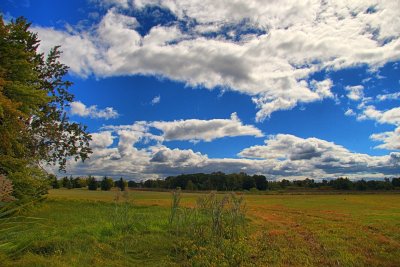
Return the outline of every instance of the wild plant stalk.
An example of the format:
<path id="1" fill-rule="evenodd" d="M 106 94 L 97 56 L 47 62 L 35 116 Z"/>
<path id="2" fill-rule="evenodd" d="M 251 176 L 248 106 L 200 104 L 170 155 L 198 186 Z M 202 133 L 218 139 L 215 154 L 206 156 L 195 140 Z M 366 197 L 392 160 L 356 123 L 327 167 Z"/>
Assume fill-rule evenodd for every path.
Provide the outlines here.
<path id="1" fill-rule="evenodd" d="M 112 223 L 114 228 L 118 229 L 125 233 L 131 232 L 134 228 L 134 217 L 133 206 L 128 192 L 126 191 L 118 191 L 114 199 L 114 215 L 112 219 Z"/>
<path id="2" fill-rule="evenodd" d="M 172 192 L 172 196 L 171 211 L 169 219 L 169 224 L 171 225 L 176 217 L 178 212 L 180 208 L 181 195 L 181 191 L 182 190 L 178 189 Z"/>
<path id="3" fill-rule="evenodd" d="M 245 237 L 245 207 L 243 199 L 233 194 L 220 197 L 215 193 L 211 193 L 203 197 L 198 198 L 196 207 L 192 209 L 186 208 L 179 208 L 180 195 L 174 192 L 172 198 L 170 224 L 174 222 L 175 229 L 174 233 L 178 239 L 175 249 L 175 255 L 184 258 L 180 260 L 187 261 L 188 264 L 203 266 L 214 265 L 223 265 L 234 266 L 241 265 L 247 258 L 247 245 L 243 241 Z"/>

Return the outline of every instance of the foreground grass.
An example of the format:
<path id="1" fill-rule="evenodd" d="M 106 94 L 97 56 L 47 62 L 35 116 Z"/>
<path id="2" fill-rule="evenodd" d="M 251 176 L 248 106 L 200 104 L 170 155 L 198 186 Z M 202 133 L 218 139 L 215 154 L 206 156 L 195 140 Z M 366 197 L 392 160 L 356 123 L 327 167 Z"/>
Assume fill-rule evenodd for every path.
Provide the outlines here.
<path id="1" fill-rule="evenodd" d="M 30 230 L 14 236 L 17 244 L 28 244 L 27 248 L 22 252 L 9 259 L 9 266 L 93 266 L 160 265 L 168 265 L 172 262 L 169 257 L 169 248 L 174 240 L 167 238 L 164 226 L 169 214 L 168 209 L 155 206 L 145 207 L 135 207 L 135 228 L 127 232 L 115 229 L 115 207 L 113 203 L 66 200 L 49 200 L 34 212 L 36 217 L 45 218 L 42 222 L 31 226 Z"/>
<path id="2" fill-rule="evenodd" d="M 245 195 L 251 230 L 247 242 L 251 250 L 248 265 L 301 266 L 400 266 L 400 195 L 392 194 L 372 195 Z M 172 248 L 181 242 L 178 236 L 171 235 L 168 231 L 168 221 L 170 213 L 171 195 L 166 192 L 146 192 L 134 191 L 130 192 L 134 213 L 128 214 L 128 218 L 119 218 L 115 213 L 115 192 L 92 192 L 85 190 L 52 190 L 47 201 L 26 215 L 43 218 L 24 231 L 7 237 L 23 248 L 9 251 L 9 255 L 1 254 L 0 261 L 5 266 L 176 266 L 186 264 L 173 253 Z M 182 205 L 192 207 L 200 194 L 184 193 L 182 199 Z M 121 227 L 118 221 L 131 220 L 133 227 Z"/>

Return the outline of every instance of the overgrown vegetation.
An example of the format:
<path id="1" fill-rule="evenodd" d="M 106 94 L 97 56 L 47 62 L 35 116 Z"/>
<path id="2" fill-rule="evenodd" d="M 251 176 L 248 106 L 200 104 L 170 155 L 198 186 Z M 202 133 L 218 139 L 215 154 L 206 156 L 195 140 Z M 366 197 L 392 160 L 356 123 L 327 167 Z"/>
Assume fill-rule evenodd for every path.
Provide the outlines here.
<path id="1" fill-rule="evenodd" d="M 20 246 L 8 249 L 7 255 L 0 249 L 1 266 L 182 266 L 210 266 L 209 261 L 214 260 L 227 267 L 227 260 L 218 252 L 233 251 L 227 248 L 239 248 L 244 244 L 243 254 L 235 256 L 242 266 L 400 266 L 400 237 L 398 229 L 398 223 L 400 219 L 400 207 L 399 196 L 396 192 L 391 194 L 301 195 L 260 195 L 246 194 L 242 195 L 246 202 L 244 227 L 240 228 L 239 235 L 244 237 L 238 242 L 226 235 L 220 235 L 210 240 L 202 238 L 213 232 L 220 233 L 236 233 L 228 228 L 229 223 L 223 224 L 221 231 L 211 225 L 220 225 L 218 221 L 211 218 L 225 218 L 232 210 L 228 204 L 223 201 L 225 194 L 214 193 L 215 197 L 206 194 L 179 192 L 180 199 L 176 215 L 171 224 L 169 221 L 171 213 L 171 192 L 150 192 L 132 191 L 120 192 L 116 199 L 116 191 L 91 191 L 83 189 L 51 190 L 47 200 L 23 213 L 24 217 L 38 217 L 43 219 L 29 225 L 29 230 L 19 233 L 0 235 L 3 240 Z M 219 246 L 211 240 L 226 239 L 225 247 Z M 199 210 L 204 205 L 209 207 L 215 206 L 204 213 Z M 224 204 L 224 212 L 219 212 L 222 201 Z M 200 196 L 207 201 L 196 201 Z M 198 222 L 200 226 L 194 226 L 192 222 Z M 212 209 L 216 215 L 210 215 Z M 218 204 L 203 204 L 213 202 Z"/>
<path id="2" fill-rule="evenodd" d="M 175 236 L 179 237 L 174 245 L 174 253 L 179 260 L 183 262 L 188 266 L 239 266 L 243 265 L 249 261 L 249 249 L 247 239 L 248 237 L 246 229 L 245 206 L 242 198 L 233 193 L 228 195 L 220 196 L 214 193 L 203 196 L 197 199 L 195 207 L 191 208 L 179 207 L 180 199 L 180 192 L 173 192 L 173 204 L 171 208 L 171 218 L 170 223 L 172 232 Z"/>
<path id="3" fill-rule="evenodd" d="M 121 264 L 125 266 L 135 265 L 139 262 L 146 262 L 146 258 L 154 255 L 152 250 L 144 252 L 144 245 L 140 243 L 146 238 L 160 238 L 165 243 L 162 250 L 164 255 L 155 260 L 174 265 L 195 266 L 237 266 L 242 265 L 248 260 L 249 250 L 246 241 L 246 226 L 244 199 L 234 194 L 219 196 L 214 193 L 199 197 L 194 207 L 181 206 L 181 196 L 179 191 L 173 193 L 170 210 L 155 208 L 149 208 L 133 205 L 132 196 L 126 191 L 120 191 L 116 193 L 112 206 L 106 203 L 58 202 L 47 202 L 40 210 L 45 211 L 41 215 L 47 218 L 46 227 L 35 226 L 38 232 L 24 233 L 27 237 L 14 235 L 9 228 L 2 246 L 0 244 L 0 256 L 5 257 L 5 251 L 11 257 L 6 261 L 17 265 L 34 264 L 38 254 L 43 259 L 55 259 L 67 262 L 72 262 L 65 258 L 73 250 L 80 249 L 74 246 L 85 244 L 83 249 L 95 246 L 96 251 L 91 251 L 96 255 L 105 252 L 102 246 L 97 247 L 98 242 L 105 242 L 116 250 L 106 249 L 109 258 L 115 261 L 111 266 Z M 48 224 L 54 220 L 56 215 L 50 214 L 49 205 L 55 210 L 65 212 L 64 216 L 75 213 L 66 224 L 61 224 L 57 217 L 58 223 L 52 226 Z M 67 226 L 82 228 L 72 232 L 78 235 L 84 235 L 87 240 L 78 241 L 74 239 L 83 237 L 60 232 Z M 82 261 L 81 255 L 76 255 L 71 258 L 79 258 L 79 265 L 88 265 L 88 261 Z M 84 209 L 77 213 L 78 205 L 83 205 Z M 84 218 L 78 218 L 78 214 L 85 213 Z M 67 244 L 68 238 L 73 242 L 72 246 Z M 79 227 L 77 222 L 81 220 L 85 220 Z M 155 248 L 153 243 L 149 248 Z M 95 238 L 100 235 L 100 239 Z"/>

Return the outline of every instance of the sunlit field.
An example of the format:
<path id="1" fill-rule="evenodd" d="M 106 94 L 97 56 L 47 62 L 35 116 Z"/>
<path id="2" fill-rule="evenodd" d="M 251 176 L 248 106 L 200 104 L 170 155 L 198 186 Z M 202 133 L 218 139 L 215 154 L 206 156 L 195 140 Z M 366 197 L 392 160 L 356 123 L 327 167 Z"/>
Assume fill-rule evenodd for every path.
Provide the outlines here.
<path id="1" fill-rule="evenodd" d="M 2 254 L 2 265 L 7 266 L 167 266 L 192 265 L 189 258 L 182 256 L 179 246 L 189 246 L 181 235 L 172 234 L 168 222 L 171 212 L 171 192 L 130 191 L 123 202 L 115 199 L 123 196 L 115 191 L 60 190 L 51 190 L 46 201 L 23 215 L 35 218 L 30 224 L 19 231 L 5 235 L 14 246 L 9 246 L 8 253 Z M 400 266 L 400 194 L 284 195 L 255 195 L 243 194 L 246 214 L 246 235 L 242 241 L 243 249 L 239 265 L 248 266 L 260 266 L 264 265 L 283 266 Z M 196 199 L 205 194 L 189 193 L 182 193 L 181 205 L 189 209 L 196 205 Z M 224 194 L 218 194 L 219 199 Z"/>

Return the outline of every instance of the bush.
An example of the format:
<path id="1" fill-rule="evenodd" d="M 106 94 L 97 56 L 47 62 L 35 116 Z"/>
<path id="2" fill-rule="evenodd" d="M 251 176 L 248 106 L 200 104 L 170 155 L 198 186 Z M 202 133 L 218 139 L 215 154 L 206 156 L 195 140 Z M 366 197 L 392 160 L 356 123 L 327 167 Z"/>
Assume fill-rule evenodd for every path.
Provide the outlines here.
<path id="1" fill-rule="evenodd" d="M 171 233 L 178 238 L 174 246 L 174 250 L 175 256 L 186 264 L 192 266 L 239 266 L 244 264 L 249 261 L 249 248 L 246 244 L 246 231 L 245 206 L 242 198 L 234 194 L 227 195 L 220 197 L 213 193 L 198 199 L 195 208 L 185 208 L 179 207 L 180 197 L 179 192 L 173 192 L 173 203 L 171 207 L 171 214 L 170 221 Z"/>

